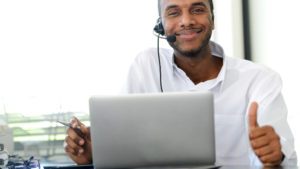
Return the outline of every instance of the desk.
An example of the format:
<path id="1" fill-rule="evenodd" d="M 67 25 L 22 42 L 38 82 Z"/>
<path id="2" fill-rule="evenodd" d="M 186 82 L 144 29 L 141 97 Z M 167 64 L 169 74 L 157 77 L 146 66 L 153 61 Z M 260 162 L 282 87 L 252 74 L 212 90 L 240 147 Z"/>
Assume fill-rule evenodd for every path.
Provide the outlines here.
<path id="1" fill-rule="evenodd" d="M 247 165 L 243 166 L 238 165 L 234 166 L 223 166 L 219 169 L 300 169 L 300 167 L 296 166 L 288 166 L 272 167 L 256 166 L 245 166 Z"/>
<path id="2" fill-rule="evenodd" d="M 300 167 L 296 166 L 288 166 L 272 167 L 255 166 L 241 166 L 237 165 L 235 166 L 223 166 L 220 168 L 218 169 L 300 169 Z M 188 169 L 184 167 L 154 167 L 152 168 L 135 168 L 138 169 Z M 75 165 L 73 164 L 55 164 L 47 163 L 45 164 L 41 163 L 41 169 L 43 169 L 44 166 L 62 166 Z M 194 167 L 190 169 L 203 169 L 203 167 Z"/>
<path id="3" fill-rule="evenodd" d="M 77 165 L 74 163 L 47 163 L 41 162 L 40 165 L 41 169 L 44 169 L 44 166 L 66 166 Z"/>

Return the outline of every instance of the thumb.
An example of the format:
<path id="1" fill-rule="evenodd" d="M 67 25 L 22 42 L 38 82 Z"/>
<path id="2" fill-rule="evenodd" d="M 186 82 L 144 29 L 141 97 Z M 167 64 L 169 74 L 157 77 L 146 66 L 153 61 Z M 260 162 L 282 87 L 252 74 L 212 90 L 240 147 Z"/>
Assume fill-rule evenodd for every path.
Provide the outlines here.
<path id="1" fill-rule="evenodd" d="M 248 114 L 249 118 L 249 131 L 251 131 L 256 128 L 259 127 L 257 121 L 257 114 L 258 104 L 255 102 L 253 102 L 250 106 Z"/>
<path id="2" fill-rule="evenodd" d="M 71 117 L 69 120 L 71 125 L 72 125 L 73 128 L 77 128 L 77 126 L 81 126 L 83 124 L 75 117 Z"/>

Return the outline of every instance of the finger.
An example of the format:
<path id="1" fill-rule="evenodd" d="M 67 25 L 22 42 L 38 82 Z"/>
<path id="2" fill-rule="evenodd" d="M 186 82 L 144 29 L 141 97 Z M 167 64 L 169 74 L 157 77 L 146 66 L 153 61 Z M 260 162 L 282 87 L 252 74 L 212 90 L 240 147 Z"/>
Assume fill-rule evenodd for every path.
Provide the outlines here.
<path id="1" fill-rule="evenodd" d="M 273 153 L 260 157 L 260 161 L 263 163 L 276 163 L 281 160 L 282 156 L 282 152 L 280 151 L 274 151 Z"/>
<path id="2" fill-rule="evenodd" d="M 69 153 L 76 156 L 79 154 L 77 153 L 75 153 L 77 152 L 68 145 L 69 144 L 64 144 L 64 148 L 65 152 Z"/>
<path id="3" fill-rule="evenodd" d="M 279 137 L 275 132 L 274 128 L 271 126 L 262 126 L 264 127 L 260 127 L 252 130 L 249 134 L 250 140 L 252 140 L 257 139 L 266 135 L 269 137 L 269 140 L 273 139 L 277 139 L 278 141 Z"/>
<path id="4" fill-rule="evenodd" d="M 249 131 L 251 131 L 256 128 L 258 127 L 257 118 L 257 114 L 258 104 L 255 102 L 253 102 L 250 106 L 248 114 L 249 118 Z"/>
<path id="5" fill-rule="evenodd" d="M 67 135 L 77 144 L 79 145 L 83 145 L 84 143 L 84 139 L 83 139 L 79 136 L 78 135 L 73 128 L 68 128 L 66 131 Z"/>
<path id="6" fill-rule="evenodd" d="M 251 143 L 252 148 L 257 149 L 263 148 L 264 147 L 270 144 L 270 140 L 268 136 L 265 135 L 265 136 L 260 137 L 252 140 Z"/>
<path id="7" fill-rule="evenodd" d="M 66 143 L 64 145 L 64 149 L 66 153 L 70 155 L 70 154 L 76 156 L 78 156 L 78 153 Z"/>
<path id="8" fill-rule="evenodd" d="M 273 167 L 280 166 L 281 162 L 282 163 L 280 159 L 279 161 L 272 163 L 264 163 L 262 164 L 266 167 Z"/>
<path id="9" fill-rule="evenodd" d="M 73 155 L 77 155 L 78 157 L 78 155 L 83 153 L 84 151 L 84 149 L 76 144 L 68 135 L 65 140 L 66 144 L 65 146 L 65 150 L 73 154 Z"/>
<path id="10" fill-rule="evenodd" d="M 267 146 L 257 149 L 254 150 L 254 153 L 259 157 L 265 156 L 273 153 L 274 151 L 273 147 L 269 146 Z"/>
<path id="11" fill-rule="evenodd" d="M 72 127 L 75 128 L 79 125 L 80 126 L 83 124 L 75 117 L 71 117 L 69 120 Z"/>
<path id="12" fill-rule="evenodd" d="M 80 128 L 82 132 L 86 134 L 90 134 L 90 128 L 85 126 L 86 125 L 81 125 Z"/>

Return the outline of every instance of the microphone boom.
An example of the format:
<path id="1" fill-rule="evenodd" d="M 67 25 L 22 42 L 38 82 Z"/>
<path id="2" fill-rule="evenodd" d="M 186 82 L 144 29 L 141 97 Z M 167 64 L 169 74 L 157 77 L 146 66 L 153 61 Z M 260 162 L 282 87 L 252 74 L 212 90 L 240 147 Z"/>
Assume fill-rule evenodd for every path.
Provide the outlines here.
<path id="1" fill-rule="evenodd" d="M 174 35 L 168 35 L 167 38 L 166 38 L 169 43 L 173 43 L 176 42 L 176 36 Z"/>

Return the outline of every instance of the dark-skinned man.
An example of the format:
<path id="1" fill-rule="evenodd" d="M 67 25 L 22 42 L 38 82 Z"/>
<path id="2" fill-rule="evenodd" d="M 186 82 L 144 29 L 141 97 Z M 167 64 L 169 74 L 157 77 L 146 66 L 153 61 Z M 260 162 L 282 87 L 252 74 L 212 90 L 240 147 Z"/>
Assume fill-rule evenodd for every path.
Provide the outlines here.
<path id="1" fill-rule="evenodd" d="M 164 92 L 201 91 L 210 91 L 214 93 L 215 105 L 216 165 L 262 165 L 267 166 L 290 165 L 297 165 L 297 159 L 293 144 L 294 138 L 286 120 L 287 110 L 281 91 L 282 83 L 280 76 L 272 70 L 262 65 L 239 59 L 225 56 L 224 52 L 221 46 L 209 40 L 215 27 L 214 23 L 213 4 L 212 0 L 158 0 L 160 18 L 166 35 L 175 35 L 177 40 L 170 44 L 173 50 L 165 49 L 160 49 L 161 61 L 162 82 Z M 158 66 L 157 49 L 148 49 L 138 55 L 131 66 L 127 79 L 121 90 L 121 94 L 144 93 L 161 93 Z M 82 140 L 72 129 L 68 129 L 64 145 L 65 150 L 77 164 L 87 164 L 92 163 L 91 144 L 89 130 L 77 118 L 73 117 L 69 121 L 75 126 L 80 125 L 82 130 L 88 135 Z"/>

